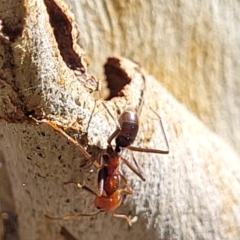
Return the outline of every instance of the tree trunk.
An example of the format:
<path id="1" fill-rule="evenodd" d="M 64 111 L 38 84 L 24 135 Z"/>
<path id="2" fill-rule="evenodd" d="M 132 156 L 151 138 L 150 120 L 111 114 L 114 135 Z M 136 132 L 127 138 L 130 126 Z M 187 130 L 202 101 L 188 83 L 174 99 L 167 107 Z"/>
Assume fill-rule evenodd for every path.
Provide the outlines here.
<path id="1" fill-rule="evenodd" d="M 234 146 L 236 151 L 240 152 L 240 133 L 235 130 L 240 128 L 240 113 L 239 109 L 240 97 L 240 83 L 239 79 L 240 71 L 240 35 L 238 30 L 240 22 L 239 16 L 240 8 L 239 1 L 197 0 L 183 0 L 179 1 L 171 0 L 167 1 L 163 0 L 139 1 L 130 0 L 114 1 L 97 1 L 91 0 L 87 1 L 68 0 L 76 16 L 76 20 L 81 30 L 81 44 L 91 58 L 91 69 L 99 76 L 102 72 L 100 63 L 113 53 L 127 57 L 141 64 L 147 71 L 155 76 L 161 83 L 170 92 L 192 112 L 198 116 L 207 126 Z"/>
<path id="2" fill-rule="evenodd" d="M 48 219 L 43 215 L 62 216 L 72 213 L 90 213 L 95 211 L 93 196 L 71 184 L 67 185 L 62 184 L 69 180 L 83 182 L 95 189 L 97 188 L 97 171 L 94 166 L 78 167 L 86 164 L 86 159 L 76 146 L 46 124 L 37 125 L 29 116 L 41 119 L 50 119 L 64 129 L 81 143 L 96 160 L 107 146 L 107 139 L 115 129 L 116 125 L 103 106 L 101 99 L 95 100 L 92 95 L 98 90 L 98 80 L 87 72 L 88 63 L 83 52 L 76 43 L 78 33 L 73 16 L 67 5 L 60 1 L 31 1 L 23 2 L 19 1 L 1 3 L 1 14 L 2 26 L 0 40 L 1 59 L 0 130 L 0 196 L 2 223 L 0 233 L 4 239 L 71 239 L 70 233 L 76 239 L 237 239 L 240 235 L 240 202 L 239 198 L 240 162 L 238 157 L 228 145 L 206 127 L 160 85 L 155 78 L 147 74 L 139 65 L 121 57 L 110 57 L 105 65 L 105 73 L 110 91 L 111 99 L 105 102 L 115 120 L 126 107 L 131 106 L 137 111 L 143 100 L 143 106 L 140 117 L 139 134 L 133 145 L 146 148 L 165 149 L 163 135 L 156 112 L 161 116 L 170 146 L 170 155 L 164 155 L 145 153 L 133 153 L 144 172 L 146 183 L 142 181 L 126 167 L 122 166 L 124 173 L 133 189 L 134 193 L 126 198 L 121 206 L 116 212 L 139 217 L 130 229 L 124 220 L 113 218 L 110 213 L 102 213 L 93 217 L 81 217 L 77 219 L 65 221 Z M 123 152 L 130 161 L 132 157 L 130 151 Z"/>

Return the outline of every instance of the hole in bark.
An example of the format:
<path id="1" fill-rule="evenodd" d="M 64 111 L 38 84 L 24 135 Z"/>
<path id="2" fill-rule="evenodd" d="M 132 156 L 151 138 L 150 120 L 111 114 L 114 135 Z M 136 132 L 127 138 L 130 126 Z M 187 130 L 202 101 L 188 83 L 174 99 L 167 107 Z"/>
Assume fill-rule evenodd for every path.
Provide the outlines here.
<path id="1" fill-rule="evenodd" d="M 41 134 L 44 138 L 45 134 L 46 136 L 45 132 L 41 132 Z"/>
<path id="2" fill-rule="evenodd" d="M 61 55 L 67 66 L 73 70 L 80 70 L 83 74 L 85 71 L 85 69 L 81 62 L 80 56 L 73 50 L 72 26 L 72 25 L 68 17 L 62 10 L 54 1 L 50 0 L 45 0 L 45 5 L 46 5 L 50 20 L 50 23 L 53 29 L 56 41 L 57 41 L 59 50 Z"/>
<path id="3" fill-rule="evenodd" d="M 109 100 L 113 98 L 113 97 L 120 96 L 122 95 L 121 91 L 124 87 L 126 84 L 130 83 L 131 79 L 126 73 L 124 69 L 122 68 L 120 64 L 120 60 L 117 58 L 115 58 L 111 57 L 113 58 L 108 58 L 107 62 L 104 66 L 105 74 L 106 76 L 107 86 L 110 92 L 108 98 L 107 96 L 107 100 Z"/>

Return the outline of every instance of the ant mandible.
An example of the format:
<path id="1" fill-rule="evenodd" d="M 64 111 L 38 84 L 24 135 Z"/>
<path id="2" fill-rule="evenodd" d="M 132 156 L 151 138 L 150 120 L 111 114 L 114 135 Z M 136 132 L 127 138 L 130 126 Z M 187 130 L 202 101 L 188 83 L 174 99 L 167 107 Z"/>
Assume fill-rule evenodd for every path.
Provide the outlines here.
<path id="1" fill-rule="evenodd" d="M 88 214 L 80 213 L 72 215 L 67 215 L 63 217 L 56 217 L 45 215 L 47 218 L 55 220 L 66 220 L 75 218 L 83 216 L 93 216 L 98 214 L 101 212 L 112 212 L 114 217 L 125 219 L 129 223 L 130 227 L 135 220 L 123 214 L 119 214 L 113 213 L 121 204 L 123 200 L 123 195 L 129 195 L 133 193 L 132 189 L 128 183 L 125 177 L 118 168 L 119 164 L 120 158 L 127 162 L 127 160 L 121 157 L 119 153 L 114 150 L 110 146 L 107 148 L 107 152 L 102 155 L 100 160 L 100 164 L 94 161 L 95 165 L 100 168 L 98 175 L 98 191 L 97 193 L 86 185 L 77 183 L 71 181 L 64 184 L 75 183 L 79 187 L 95 195 L 95 199 L 94 204 L 100 210 L 93 213 Z M 68 135 L 60 128 L 52 122 L 48 120 L 38 120 L 32 117 L 31 118 L 38 123 L 46 123 L 53 128 L 64 135 L 66 138 L 79 147 L 79 149 L 88 159 L 92 159 L 91 155 L 76 141 Z M 126 188 L 125 189 L 119 188 L 120 178 L 122 181 Z"/>

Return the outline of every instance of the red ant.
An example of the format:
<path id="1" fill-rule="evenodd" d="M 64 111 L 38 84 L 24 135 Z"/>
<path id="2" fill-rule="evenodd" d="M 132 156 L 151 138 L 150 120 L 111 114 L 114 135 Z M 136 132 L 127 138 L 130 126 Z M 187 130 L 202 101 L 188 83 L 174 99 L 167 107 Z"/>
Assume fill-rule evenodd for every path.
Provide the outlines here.
<path id="1" fill-rule="evenodd" d="M 75 218 L 81 216 L 91 216 L 96 215 L 101 212 L 112 212 L 114 217 L 125 219 L 131 227 L 133 221 L 131 218 L 123 214 L 119 214 L 113 213 L 121 204 L 123 200 L 123 195 L 128 195 L 133 193 L 131 188 L 123 174 L 118 169 L 120 156 L 117 152 L 110 148 L 108 148 L 107 153 L 102 155 L 101 160 L 101 168 L 98 173 L 98 194 L 90 188 L 85 185 L 76 184 L 78 187 L 83 189 L 95 195 L 95 199 L 94 204 L 100 210 L 96 212 L 89 214 L 83 214 L 81 213 L 73 215 L 67 215 L 60 219 L 66 220 L 71 218 Z M 126 190 L 119 187 L 119 176 L 123 182 L 125 186 Z M 55 218 L 49 217 L 52 219 L 58 219 L 60 218 Z M 104 196 L 103 190 L 106 194 Z M 67 182 L 70 183 L 72 182 Z"/>
<path id="2" fill-rule="evenodd" d="M 85 185 L 77 184 L 78 187 L 86 190 L 96 196 L 94 204 L 100 210 L 91 214 L 83 214 L 81 213 L 73 215 L 68 215 L 59 218 L 57 217 L 45 216 L 51 219 L 60 219 L 65 220 L 82 216 L 91 216 L 96 215 L 101 212 L 115 211 L 121 204 L 123 199 L 122 195 L 132 194 L 132 190 L 126 179 L 118 169 L 120 157 L 124 163 L 145 182 L 145 179 L 139 166 L 134 158 L 137 169 L 127 160 L 121 157 L 120 154 L 122 148 L 127 148 L 133 151 L 154 153 L 163 154 L 169 154 L 169 148 L 168 143 L 161 120 L 159 116 L 161 126 L 168 149 L 166 150 L 140 148 L 131 146 L 137 136 L 139 123 L 138 114 L 133 109 L 127 108 L 121 115 L 117 125 L 118 127 L 108 139 L 108 145 L 107 153 L 102 155 L 100 165 L 96 160 L 92 163 L 100 169 L 98 175 L 98 193 L 97 193 Z M 52 122 L 47 120 L 43 120 L 39 121 L 33 118 L 38 123 L 46 123 L 66 137 L 70 142 L 74 143 L 88 160 L 92 160 L 92 157 L 80 144 Z M 132 221 L 128 216 L 113 213 L 113 216 L 126 219 L 131 227 Z M 119 188 L 119 176 L 123 181 L 126 189 Z M 114 138 L 116 139 L 116 148 L 113 150 L 111 143 Z M 114 119 L 112 115 L 104 103 L 102 104 L 113 119 Z M 103 195 L 103 190 L 105 191 L 106 195 Z"/>
<path id="3" fill-rule="evenodd" d="M 95 199 L 94 204 L 100 210 L 93 213 L 88 214 L 80 213 L 72 215 L 67 215 L 63 217 L 54 217 L 46 215 L 45 216 L 50 219 L 59 220 L 67 220 L 72 218 L 76 218 L 82 216 L 92 216 L 96 215 L 101 212 L 114 212 L 121 204 L 123 200 L 123 195 L 133 194 L 133 192 L 125 177 L 118 168 L 119 164 L 120 158 L 123 159 L 118 152 L 113 150 L 112 147 L 108 147 L 107 153 L 103 154 L 100 160 L 100 164 L 95 161 L 95 166 L 99 167 L 100 169 L 98 173 L 98 194 L 93 190 L 87 186 L 76 183 L 78 187 L 83 189 L 95 195 Z M 52 122 L 47 120 L 38 120 L 32 117 L 31 118 L 38 123 L 46 123 L 59 132 L 63 134 L 66 138 L 79 147 L 80 151 L 89 159 L 92 159 L 91 155 L 89 155 L 85 149 L 76 141 L 68 135 L 60 128 Z M 125 219 L 131 227 L 134 220 L 125 215 L 113 213 L 113 217 L 121 218 Z M 120 177 L 127 189 L 123 189 L 119 187 L 120 179 Z M 64 184 L 75 183 L 73 182 L 68 182 Z M 104 191 L 106 195 L 102 192 Z M 124 162 L 128 160 L 124 160 Z"/>

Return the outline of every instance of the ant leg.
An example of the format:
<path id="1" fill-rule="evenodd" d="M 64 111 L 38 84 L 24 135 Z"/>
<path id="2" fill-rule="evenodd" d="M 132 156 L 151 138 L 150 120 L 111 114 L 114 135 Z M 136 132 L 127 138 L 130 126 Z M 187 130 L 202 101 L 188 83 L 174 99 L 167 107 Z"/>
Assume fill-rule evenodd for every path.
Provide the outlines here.
<path id="1" fill-rule="evenodd" d="M 102 196 L 103 194 L 104 186 L 104 182 L 106 178 L 107 174 L 106 169 L 104 165 L 104 162 L 103 155 L 100 160 L 100 169 L 98 173 L 98 193 L 97 193 L 88 187 L 86 185 L 82 184 L 72 181 L 65 182 L 64 184 L 68 184 L 72 183 L 76 184 L 78 188 L 81 188 L 88 191 L 89 192 L 93 193 L 96 196 Z M 109 157 L 107 153 L 106 155 Z"/>
<path id="2" fill-rule="evenodd" d="M 47 124 L 54 129 L 60 133 L 65 137 L 72 143 L 77 146 L 80 151 L 85 157 L 88 161 L 91 160 L 93 160 L 91 155 L 83 148 L 81 144 L 80 144 L 75 140 L 71 137 L 64 131 L 56 125 L 56 124 L 49 120 L 44 119 L 40 120 L 35 119 L 34 117 L 30 116 L 35 122 L 39 124 L 40 123 L 45 123 Z M 92 163 L 98 168 L 100 167 L 96 160 Z"/>
<path id="3" fill-rule="evenodd" d="M 118 170 L 118 172 L 120 176 L 123 181 L 125 186 L 126 186 L 127 189 L 119 189 L 119 191 L 123 194 L 128 195 L 132 195 L 133 193 L 133 191 L 131 187 L 127 181 L 126 177 L 122 174 L 120 170 Z"/>
<path id="4" fill-rule="evenodd" d="M 101 212 L 103 212 L 103 210 L 99 210 L 99 211 L 92 213 L 89 214 L 79 213 L 71 215 L 66 215 L 62 217 L 56 217 L 48 215 L 45 215 L 46 218 L 54 220 L 67 220 L 77 218 L 83 216 L 92 216 L 96 215 Z M 77 184 L 77 187 L 85 190 L 96 196 L 100 196 L 97 193 L 90 188 L 84 185 L 79 184 L 81 183 L 76 183 L 74 184 Z M 72 183 L 73 183 L 75 182 L 68 182 L 65 184 Z"/>
<path id="5" fill-rule="evenodd" d="M 112 133 L 110 137 L 109 137 L 107 142 L 109 143 L 107 144 L 111 146 L 111 143 L 114 138 L 118 135 L 121 130 L 122 129 L 118 128 L 113 132 L 113 135 Z"/>
<path id="6" fill-rule="evenodd" d="M 129 217 L 123 214 L 119 214 L 113 213 L 113 216 L 117 218 L 125 219 L 128 223 L 131 228 L 132 224 L 133 223 L 137 221 L 137 219 L 135 217 L 132 219 Z"/>
<path id="7" fill-rule="evenodd" d="M 93 216 L 99 214 L 101 212 L 103 212 L 103 210 L 99 210 L 99 211 L 92 213 L 89 214 L 79 213 L 71 215 L 66 215 L 62 217 L 55 217 L 47 215 L 43 215 L 47 218 L 53 220 L 66 220 L 73 219 L 84 216 Z"/>
<path id="8" fill-rule="evenodd" d="M 82 185 L 79 183 L 77 183 L 77 187 L 85 190 L 96 196 L 99 196 L 96 192 L 87 186 L 86 185 Z"/>
<path id="9" fill-rule="evenodd" d="M 108 113 L 114 122 L 116 124 L 117 128 L 111 135 L 108 139 L 108 145 L 112 146 L 111 145 L 111 143 L 114 138 L 118 135 L 121 130 L 121 126 L 120 126 L 119 122 L 116 121 L 114 117 L 111 113 L 110 110 L 109 110 L 104 102 L 102 102 L 103 105 L 105 109 Z"/>
<path id="10" fill-rule="evenodd" d="M 144 178 L 145 179 L 142 168 L 141 168 L 136 160 L 134 155 L 132 151 L 131 150 L 132 157 L 136 167 L 137 167 L 137 168 L 139 172 L 143 177 L 143 180 Z M 144 181 L 145 181 L 146 180 L 144 180 Z"/>
<path id="11" fill-rule="evenodd" d="M 159 119 L 162 132 L 163 132 L 164 139 L 168 150 L 167 150 L 169 154 L 169 146 L 168 142 L 164 129 L 160 115 L 151 107 L 150 106 L 151 109 Z"/>
<path id="12" fill-rule="evenodd" d="M 126 177 L 122 174 L 120 170 L 118 170 L 118 172 L 125 185 L 127 189 L 119 189 L 119 190 L 122 194 L 126 194 L 127 196 L 127 194 L 131 195 L 133 192 L 132 188 L 131 187 L 127 181 Z M 125 219 L 128 222 L 129 226 L 132 226 L 132 223 L 136 222 L 138 219 L 135 215 L 135 217 L 131 219 L 131 218 L 123 214 L 119 214 L 113 213 L 113 216 L 117 218 Z"/>
<path id="13" fill-rule="evenodd" d="M 138 111 L 137 112 L 138 116 L 140 116 L 144 102 L 144 94 L 145 96 L 144 92 L 145 94 L 146 85 L 146 81 L 145 77 L 143 73 L 141 73 L 143 81 L 143 85 L 141 97 L 140 99 L 142 99 L 142 100 L 139 107 L 138 106 Z"/>
<path id="14" fill-rule="evenodd" d="M 120 126 L 119 122 L 117 122 L 112 114 L 104 102 L 102 102 L 102 106 L 103 105 L 105 109 L 108 113 L 114 122 L 116 124 L 117 128 L 121 130 L 121 126 Z"/>
<path id="15" fill-rule="evenodd" d="M 140 167 L 134 157 L 135 156 L 133 156 L 135 164 L 137 167 L 137 169 L 126 159 L 122 157 L 121 158 L 124 164 L 126 164 L 128 167 L 129 168 L 143 181 L 146 181 L 145 177 L 143 175 Z"/>
<path id="16" fill-rule="evenodd" d="M 93 117 L 94 112 L 97 104 L 95 100 L 95 104 L 90 117 L 88 123 L 86 131 L 88 134 L 89 126 L 90 128 L 90 123 Z"/>
<path id="17" fill-rule="evenodd" d="M 159 154 L 168 154 L 169 152 L 169 148 L 167 143 L 167 145 L 168 149 L 166 150 L 152 149 L 146 148 L 142 148 L 131 146 L 126 147 L 127 149 L 138 152 L 154 153 Z"/>

